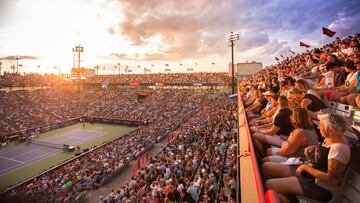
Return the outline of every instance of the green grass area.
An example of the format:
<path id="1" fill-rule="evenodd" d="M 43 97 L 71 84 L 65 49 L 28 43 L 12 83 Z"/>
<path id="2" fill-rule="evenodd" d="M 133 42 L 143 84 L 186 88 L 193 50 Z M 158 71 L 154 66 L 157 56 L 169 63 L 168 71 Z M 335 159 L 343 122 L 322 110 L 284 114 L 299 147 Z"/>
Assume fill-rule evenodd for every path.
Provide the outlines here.
<path id="1" fill-rule="evenodd" d="M 15 184 L 30 178 L 54 166 L 75 156 L 74 153 L 64 152 L 57 153 L 31 163 L 22 167 L 13 170 L 5 174 L 0 176 L 0 191 L 4 190 L 8 187 Z M 104 132 L 105 134 L 83 143 L 80 145 L 81 149 L 91 147 L 95 145 L 98 146 L 105 142 L 122 136 L 136 129 L 135 127 L 130 127 L 117 125 L 101 124 L 92 124 L 86 123 L 86 130 L 95 130 Z M 62 133 L 76 129 L 83 129 L 81 122 L 77 124 L 58 129 L 46 132 L 40 135 L 40 138 L 44 138 L 58 135 Z M 3 150 L 9 149 L 17 145 L 12 143 L 7 146 L 0 150 Z"/>

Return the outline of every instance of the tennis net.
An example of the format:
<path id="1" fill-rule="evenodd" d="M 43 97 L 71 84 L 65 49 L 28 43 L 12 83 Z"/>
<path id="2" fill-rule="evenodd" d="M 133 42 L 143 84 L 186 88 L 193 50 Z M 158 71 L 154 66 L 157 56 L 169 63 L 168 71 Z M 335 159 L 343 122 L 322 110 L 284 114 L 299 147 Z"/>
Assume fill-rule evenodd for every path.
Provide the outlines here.
<path id="1" fill-rule="evenodd" d="M 33 144 L 37 145 L 50 147 L 58 149 L 64 149 L 64 150 L 68 148 L 69 146 L 65 144 L 50 143 L 50 142 L 41 141 L 37 139 L 33 139 L 29 138 L 27 141 L 28 144 Z"/>

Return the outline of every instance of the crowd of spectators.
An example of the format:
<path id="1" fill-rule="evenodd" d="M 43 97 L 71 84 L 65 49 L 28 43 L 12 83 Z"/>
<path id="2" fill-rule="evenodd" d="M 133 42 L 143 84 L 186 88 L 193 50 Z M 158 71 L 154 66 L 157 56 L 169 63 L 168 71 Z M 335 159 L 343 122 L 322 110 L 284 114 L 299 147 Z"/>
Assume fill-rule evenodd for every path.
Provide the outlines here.
<path id="1" fill-rule="evenodd" d="M 360 33 L 341 39 L 337 38 L 334 42 L 326 45 L 281 61 L 275 65 L 270 66 L 241 82 L 241 87 L 245 93 L 243 97 L 250 130 L 259 157 L 263 157 L 263 163 L 262 167 L 267 189 L 272 189 L 277 193 L 281 202 L 293 202 L 295 195 L 303 195 L 319 201 L 326 201 L 331 199 L 332 194 L 314 183 L 316 178 L 328 185 L 337 185 L 340 181 L 350 160 L 350 148 L 349 143 L 351 139 L 344 136 L 349 126 L 346 119 L 340 115 L 325 112 L 327 100 L 350 105 L 357 107 L 360 106 L 360 66 L 359 62 L 360 56 Z M 319 121 L 318 126 L 313 123 L 314 119 Z"/>
<path id="2" fill-rule="evenodd" d="M 62 76 L 53 74 L 47 74 L 43 75 L 36 73 L 29 73 L 25 74 L 15 73 L 6 73 L 6 72 L 2 75 L 0 75 L 0 88 L 3 87 L 26 87 L 41 86 L 45 86 L 53 84 L 59 84 L 66 83 L 66 82 Z"/>
<path id="3" fill-rule="evenodd" d="M 30 128 L 45 126 L 81 116 L 92 116 L 112 118 L 123 120 L 135 120 L 147 123 L 152 122 L 160 116 L 161 118 L 172 116 L 174 112 L 178 113 L 182 110 L 180 106 L 175 104 L 187 101 L 189 106 L 197 104 L 205 93 L 197 92 L 197 93 L 181 90 L 176 91 L 168 90 L 156 91 L 132 89 L 128 90 L 124 89 L 98 89 L 96 90 L 86 90 L 79 93 L 75 91 L 50 90 L 18 91 L 4 92 L 6 91 L 0 91 L 0 124 L 0 136 L 4 136 L 16 132 L 20 132 Z M 149 93 L 149 98 L 140 103 L 137 97 L 139 91 L 143 93 Z"/>
<path id="4" fill-rule="evenodd" d="M 230 81 L 230 78 L 227 73 L 223 72 L 222 73 L 202 72 L 197 73 L 160 73 L 138 74 L 123 74 L 101 75 L 97 75 L 89 77 L 85 80 L 85 83 L 106 83 L 108 84 L 115 83 L 179 83 L 225 83 Z M 28 73 L 24 74 L 16 73 L 5 73 L 2 75 L 0 75 L 0 87 L 26 87 L 43 86 L 58 85 L 71 84 L 71 80 L 63 75 L 47 74 L 43 75 L 36 73 Z"/>
<path id="5" fill-rule="evenodd" d="M 156 202 L 212 202 L 218 198 L 230 202 L 236 202 L 236 181 L 235 177 L 236 165 L 236 129 L 235 131 L 236 123 L 235 117 L 236 113 L 236 103 L 229 100 L 221 94 L 219 94 L 206 99 L 200 111 L 185 123 L 175 132 L 176 138 L 170 142 L 156 155 L 149 160 L 147 166 L 142 168 L 125 184 L 116 189 L 112 189 L 111 193 L 106 197 L 100 196 L 100 202 L 141 202 L 145 203 Z"/>
<path id="6" fill-rule="evenodd" d="M 124 118 L 122 114 L 128 114 L 129 118 L 144 119 L 151 122 L 146 125 L 131 133 L 99 148 L 93 150 L 89 153 L 66 164 L 54 170 L 48 172 L 34 179 L 29 183 L 21 185 L 8 193 L 6 198 L 22 202 L 70 202 L 75 201 L 85 185 L 91 185 L 96 187 L 105 179 L 115 171 L 127 164 L 135 157 L 139 156 L 142 152 L 165 136 L 191 117 L 204 106 L 208 104 L 213 94 L 199 91 L 173 90 L 149 91 L 150 95 L 143 101 L 142 105 L 138 104 L 135 96 L 129 94 L 136 95 L 136 90 L 92 90 L 79 95 L 66 95 L 70 98 L 68 106 L 74 105 L 71 108 L 79 109 L 74 113 L 79 113 L 82 109 L 88 116 L 98 116 L 105 117 L 111 115 L 109 111 L 113 110 L 114 119 L 118 116 L 122 119 Z M 45 90 L 45 92 L 54 97 L 52 102 L 56 102 L 56 93 Z M 50 104 L 50 106 L 57 106 L 63 109 L 62 105 Z M 59 109 L 51 109 L 58 112 L 67 113 Z M 89 95 L 94 96 L 88 100 Z M 37 103 L 44 101 L 39 99 Z M 34 99 L 36 95 L 31 95 Z M 126 111 L 122 109 L 129 109 Z"/>
<path id="7" fill-rule="evenodd" d="M 341 39 L 337 38 L 334 42 L 312 50 L 284 60 L 274 65 L 268 67 L 256 74 L 248 78 L 241 83 L 243 89 L 250 88 L 255 88 L 262 91 L 271 90 L 275 93 L 283 93 L 288 94 L 290 89 L 295 87 L 303 93 L 308 93 L 316 96 L 321 99 L 325 99 L 355 106 L 357 106 L 356 100 L 360 101 L 360 97 L 356 99 L 359 94 L 360 86 L 358 72 L 360 68 L 359 59 L 360 61 L 360 47 L 359 43 L 360 37 L 360 33 Z"/>
<path id="8" fill-rule="evenodd" d="M 227 73 L 219 73 L 203 72 L 198 73 L 160 73 L 138 74 L 132 74 L 110 75 L 98 75 L 91 78 L 87 79 L 88 82 L 93 83 L 100 83 L 104 82 L 113 83 L 129 83 L 133 82 L 144 83 L 224 83 L 229 81 L 229 77 Z"/>

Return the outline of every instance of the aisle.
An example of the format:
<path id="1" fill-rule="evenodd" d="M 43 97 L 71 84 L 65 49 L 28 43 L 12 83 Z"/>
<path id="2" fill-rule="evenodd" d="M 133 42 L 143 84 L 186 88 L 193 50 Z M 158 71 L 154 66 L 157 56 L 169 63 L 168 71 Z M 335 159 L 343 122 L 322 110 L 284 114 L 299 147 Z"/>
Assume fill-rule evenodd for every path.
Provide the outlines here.
<path id="1" fill-rule="evenodd" d="M 127 168 L 126 167 L 123 171 L 113 178 L 108 182 L 103 185 L 103 186 L 96 190 L 92 190 L 88 191 L 88 197 L 86 203 L 98 203 L 100 195 L 103 195 L 104 197 L 110 193 L 112 188 L 116 189 L 115 190 L 125 183 L 131 178 L 132 174 L 132 170 L 135 163 L 135 161 L 132 161 Z M 167 144 L 167 139 L 165 139 L 165 140 L 159 143 L 155 144 L 153 148 L 149 151 L 151 155 L 154 155 L 160 152 L 161 148 Z"/>

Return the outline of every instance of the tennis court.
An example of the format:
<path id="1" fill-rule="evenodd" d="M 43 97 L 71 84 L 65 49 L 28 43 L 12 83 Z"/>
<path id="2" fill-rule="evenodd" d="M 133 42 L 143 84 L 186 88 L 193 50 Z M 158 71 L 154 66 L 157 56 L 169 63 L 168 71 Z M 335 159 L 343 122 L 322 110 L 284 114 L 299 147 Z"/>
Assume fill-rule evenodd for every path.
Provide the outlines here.
<path id="1" fill-rule="evenodd" d="M 23 144 L 0 152 L 0 175 L 2 175 L 17 168 L 28 164 L 35 161 L 45 158 L 63 150 L 54 147 L 46 146 L 35 144 Z M 44 142 L 51 143 L 56 145 L 60 145 L 66 144 L 70 146 L 74 146 L 83 143 L 101 136 L 105 134 L 103 131 L 93 130 L 75 129 L 70 131 L 64 132 L 53 137 L 49 137 L 41 139 L 36 139 Z"/>

